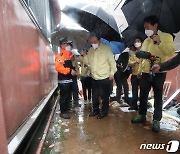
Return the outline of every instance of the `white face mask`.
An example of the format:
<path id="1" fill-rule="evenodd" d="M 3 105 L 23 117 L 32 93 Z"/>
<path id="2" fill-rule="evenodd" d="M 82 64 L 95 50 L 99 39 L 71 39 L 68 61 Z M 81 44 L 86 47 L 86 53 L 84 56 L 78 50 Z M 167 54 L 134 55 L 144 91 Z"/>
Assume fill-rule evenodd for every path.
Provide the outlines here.
<path id="1" fill-rule="evenodd" d="M 154 33 L 154 31 L 152 30 L 145 30 L 145 34 L 149 37 L 151 37 Z"/>
<path id="2" fill-rule="evenodd" d="M 71 51 L 71 47 L 70 46 L 66 46 L 66 50 L 69 51 Z"/>
<path id="3" fill-rule="evenodd" d="M 134 43 L 134 46 L 137 48 L 141 47 L 141 42 L 138 42 Z"/>
<path id="4" fill-rule="evenodd" d="M 99 46 L 99 44 L 92 44 L 93 49 L 97 49 Z"/>

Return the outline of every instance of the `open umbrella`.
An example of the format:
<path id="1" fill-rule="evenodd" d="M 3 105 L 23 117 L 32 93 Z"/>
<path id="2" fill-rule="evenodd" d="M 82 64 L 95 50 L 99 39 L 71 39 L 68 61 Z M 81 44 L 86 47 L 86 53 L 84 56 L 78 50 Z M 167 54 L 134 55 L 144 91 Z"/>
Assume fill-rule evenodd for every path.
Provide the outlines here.
<path id="1" fill-rule="evenodd" d="M 142 38 L 143 41 L 146 37 L 146 36 L 143 32 L 137 31 L 139 30 L 133 29 L 128 28 L 122 32 L 122 36 L 124 37 L 124 40 L 127 45 L 128 46 L 134 44 L 134 40 L 137 36 L 138 37 Z"/>
<path id="2" fill-rule="evenodd" d="M 180 8 L 179 10 L 180 4 L 180 0 L 126 0 L 122 9 L 123 12 L 129 25 L 129 28 L 134 29 L 136 29 L 140 31 L 144 31 L 143 24 L 143 19 L 146 17 L 150 15 L 156 15 L 159 19 L 159 29 L 165 32 L 173 33 L 177 33 L 180 29 Z"/>
<path id="3" fill-rule="evenodd" d="M 109 41 L 103 38 L 101 38 L 101 43 L 105 44 L 111 47 L 113 54 L 119 54 L 126 48 L 125 43 L 122 42 L 112 41 L 109 42 Z"/>
<path id="4" fill-rule="evenodd" d="M 118 29 L 117 24 L 113 16 L 109 14 L 100 7 L 94 6 L 87 3 L 79 3 L 71 5 L 65 7 L 62 11 L 67 15 L 72 18 L 84 28 L 88 30 L 89 31 L 93 31 L 100 34 L 102 37 L 110 41 L 119 41 L 121 40 Z"/>
<path id="5" fill-rule="evenodd" d="M 65 37 L 69 40 L 73 42 L 74 48 L 78 49 L 83 48 L 88 44 L 89 32 L 87 30 L 83 29 L 78 29 L 68 28 L 68 27 L 64 25 L 60 25 L 60 26 L 56 28 L 54 32 L 52 33 L 51 38 L 52 44 L 59 46 L 59 41 L 60 39 Z"/>

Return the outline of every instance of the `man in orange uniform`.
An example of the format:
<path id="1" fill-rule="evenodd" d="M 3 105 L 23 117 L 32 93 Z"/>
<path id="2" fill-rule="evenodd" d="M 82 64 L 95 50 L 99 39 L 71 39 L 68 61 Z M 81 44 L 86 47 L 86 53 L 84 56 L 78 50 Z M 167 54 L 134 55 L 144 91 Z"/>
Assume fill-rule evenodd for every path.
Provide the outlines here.
<path id="1" fill-rule="evenodd" d="M 71 60 L 72 54 L 70 51 L 70 47 L 66 38 L 62 38 L 59 42 L 60 46 L 61 49 L 59 54 L 56 55 L 55 62 L 55 68 L 58 73 L 58 85 L 60 89 L 60 112 L 61 110 L 60 116 L 65 119 L 70 119 L 70 116 L 68 112 L 69 111 L 69 107 L 72 90 L 72 84 L 73 82 L 72 77 L 76 75 L 76 71 L 73 69 Z"/>

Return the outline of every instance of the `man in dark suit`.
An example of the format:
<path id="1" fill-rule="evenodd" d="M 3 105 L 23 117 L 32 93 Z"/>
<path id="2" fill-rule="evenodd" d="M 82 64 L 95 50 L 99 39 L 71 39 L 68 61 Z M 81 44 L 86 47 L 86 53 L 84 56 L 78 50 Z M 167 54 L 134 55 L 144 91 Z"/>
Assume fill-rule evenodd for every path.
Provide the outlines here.
<path id="1" fill-rule="evenodd" d="M 118 103 L 120 103 L 121 97 L 122 86 L 123 86 L 124 92 L 124 101 L 129 104 L 129 99 L 128 95 L 129 91 L 129 88 L 127 80 L 130 74 L 130 70 L 126 67 L 128 66 L 129 54 L 128 52 L 123 52 L 125 53 L 122 53 L 119 57 L 116 62 L 117 67 L 117 71 L 114 76 L 114 77 L 116 84 L 117 87 L 116 92 L 116 98 Z"/>

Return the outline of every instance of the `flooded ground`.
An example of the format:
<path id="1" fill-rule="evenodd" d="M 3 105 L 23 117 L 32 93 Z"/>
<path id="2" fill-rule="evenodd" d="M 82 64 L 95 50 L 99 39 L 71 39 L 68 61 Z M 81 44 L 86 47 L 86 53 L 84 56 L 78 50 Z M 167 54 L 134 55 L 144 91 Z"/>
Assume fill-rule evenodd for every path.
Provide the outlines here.
<path id="1" fill-rule="evenodd" d="M 89 105 L 81 105 L 83 106 L 77 109 L 71 113 L 71 120 L 65 120 L 59 117 L 59 113 L 58 108 L 54 116 L 45 146 L 42 153 L 45 154 L 56 154 L 60 153 L 65 154 L 133 154 L 150 153 L 155 154 L 168 153 L 164 150 L 140 150 L 140 145 L 143 143 L 149 143 L 156 144 L 160 143 L 167 144 L 171 140 L 180 140 L 180 132 L 178 128 L 176 131 L 167 131 L 163 130 L 159 133 L 153 133 L 151 129 L 151 125 L 150 121 L 145 124 L 131 124 L 131 118 L 136 115 L 136 112 L 129 112 L 129 113 L 121 111 L 117 104 L 110 108 L 109 116 L 105 118 L 100 120 L 95 117 L 88 117 L 89 111 Z M 147 119 L 151 119 L 150 113 Z M 85 103 L 82 100 L 81 102 L 83 104 Z"/>

